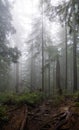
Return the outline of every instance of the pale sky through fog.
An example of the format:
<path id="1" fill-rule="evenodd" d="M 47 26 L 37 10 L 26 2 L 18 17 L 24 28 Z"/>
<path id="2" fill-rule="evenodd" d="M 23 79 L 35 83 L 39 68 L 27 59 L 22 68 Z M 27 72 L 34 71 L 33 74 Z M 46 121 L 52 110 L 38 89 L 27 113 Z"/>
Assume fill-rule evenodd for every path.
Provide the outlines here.
<path id="1" fill-rule="evenodd" d="M 14 26 L 16 30 L 16 34 L 14 35 L 13 36 L 13 41 L 11 37 L 11 42 L 16 45 L 21 46 L 22 46 L 22 43 L 25 47 L 24 42 L 25 40 L 29 35 L 32 30 L 31 29 L 32 24 L 33 20 L 33 17 L 39 17 L 40 11 L 39 13 L 38 3 L 39 5 L 39 0 L 9 0 L 9 1 L 14 3 L 13 7 L 11 13 L 12 11 L 13 19 L 13 26 Z M 60 25 L 56 23 L 56 24 L 55 26 L 55 22 L 52 26 L 53 31 L 52 33 L 54 36 L 54 32 L 55 34 L 57 30 L 57 34 L 59 29 L 60 29 Z M 55 5 L 60 1 L 58 0 L 51 0 L 54 2 L 51 2 Z"/>
<path id="2" fill-rule="evenodd" d="M 21 56 L 19 61 L 20 63 L 21 70 L 19 71 L 22 71 L 21 74 L 23 71 L 24 66 L 23 68 L 24 63 L 26 63 L 27 55 L 26 57 L 27 53 L 27 44 L 25 42 L 27 39 L 29 35 L 32 31 L 32 24 L 36 21 L 33 21 L 33 17 L 36 18 L 34 17 L 38 17 L 40 16 L 40 12 L 38 6 L 40 0 L 9 0 L 11 3 L 13 7 L 11 10 L 12 15 L 13 19 L 12 23 L 16 30 L 16 33 L 10 37 L 10 40 L 11 46 L 16 46 L 21 50 L 22 54 L 22 56 Z M 56 40 L 60 40 L 56 38 L 61 37 L 60 34 L 61 27 L 59 23 L 55 23 L 55 21 L 52 25 L 52 22 L 49 26 L 49 29 L 51 33 L 53 41 L 53 43 L 59 42 Z M 58 2 L 58 0 L 52 0 L 53 2 L 53 4 L 57 4 Z"/>
<path id="3" fill-rule="evenodd" d="M 24 41 L 26 37 L 27 39 L 28 34 L 31 32 L 31 28 L 33 20 L 33 17 L 36 16 L 36 17 L 39 16 L 38 5 L 38 1 L 40 0 L 11 0 L 9 1 L 14 3 L 13 7 L 11 11 L 12 12 L 13 22 L 12 21 L 14 28 L 15 26 L 16 32 L 17 33 L 13 36 L 16 43 L 16 44 L 20 43 L 21 45 Z"/>

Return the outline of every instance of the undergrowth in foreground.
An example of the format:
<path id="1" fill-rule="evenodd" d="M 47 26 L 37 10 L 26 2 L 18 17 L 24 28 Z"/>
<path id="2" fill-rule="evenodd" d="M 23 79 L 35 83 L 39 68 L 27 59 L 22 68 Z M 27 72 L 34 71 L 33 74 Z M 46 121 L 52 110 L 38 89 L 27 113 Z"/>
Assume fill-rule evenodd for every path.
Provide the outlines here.
<path id="1" fill-rule="evenodd" d="M 40 102 L 42 99 L 42 93 L 28 93 L 20 94 L 6 93 L 0 93 L 0 125 L 1 125 L 7 121 L 8 121 L 7 109 L 11 106 L 10 105 L 14 106 L 13 105 L 17 106 L 23 104 L 27 104 L 33 106 L 31 105 L 35 105 L 39 103 L 40 103 Z"/>
<path id="2" fill-rule="evenodd" d="M 10 108 L 10 105 L 13 106 L 15 105 L 16 106 L 20 105 L 25 104 L 33 106 L 35 106 L 42 102 L 43 100 L 44 95 L 40 92 L 35 92 L 31 93 L 25 93 L 21 94 L 9 93 L 0 93 L 0 120 L 1 124 L 8 120 L 7 110 Z M 62 102 L 63 98 L 64 97 L 54 97 L 53 101 L 52 99 L 53 102 L 52 102 L 55 107 L 56 107 Z"/>
<path id="3" fill-rule="evenodd" d="M 8 118 L 6 106 L 2 105 L 0 107 L 0 126 L 1 126 L 8 121 Z"/>
<path id="4" fill-rule="evenodd" d="M 0 103 L 10 105 L 16 105 L 24 103 L 32 104 L 36 104 L 40 102 L 41 101 L 43 96 L 42 93 L 38 93 L 37 91 L 37 93 L 35 92 L 31 93 L 28 93 L 20 94 L 6 93 L 0 93 Z"/>
<path id="5" fill-rule="evenodd" d="M 9 93 L 0 93 L 0 104 L 15 105 L 24 104 L 22 103 L 29 104 L 38 104 L 42 101 L 44 96 L 42 92 L 34 92 L 30 93 L 25 93 L 21 94 Z M 55 95 L 54 97 L 53 95 L 53 104 L 57 105 L 64 101 L 65 99 L 72 98 L 75 100 L 75 99 L 79 99 L 79 92 L 78 92 L 74 94 L 69 94 L 71 95 L 67 94 L 59 96 Z M 47 99 L 45 96 L 45 101 Z"/>
<path id="6" fill-rule="evenodd" d="M 44 97 L 43 93 L 39 92 L 34 92 L 30 93 L 17 94 L 13 93 L 0 93 L 0 121 L 7 120 L 6 111 L 6 105 L 18 105 L 16 106 L 23 104 L 32 105 L 36 106 L 34 105 L 37 105 L 43 101 L 43 97 Z M 66 94 L 61 96 L 57 96 L 57 95 L 53 97 L 51 101 L 52 101 L 52 105 L 55 107 L 57 107 L 61 104 L 66 100 L 73 99 L 75 103 L 75 106 L 79 107 L 79 92 L 78 92 L 74 94 Z M 47 98 L 46 99 L 47 101 Z"/>

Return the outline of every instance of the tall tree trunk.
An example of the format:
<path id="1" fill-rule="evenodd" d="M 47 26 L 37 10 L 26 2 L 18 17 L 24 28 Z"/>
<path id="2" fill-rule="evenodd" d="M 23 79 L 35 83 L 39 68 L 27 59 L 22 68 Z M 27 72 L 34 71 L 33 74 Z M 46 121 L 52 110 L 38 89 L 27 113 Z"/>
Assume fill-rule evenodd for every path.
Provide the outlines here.
<path id="1" fill-rule="evenodd" d="M 42 1 L 42 90 L 44 93 L 44 46 L 43 33 L 43 0 Z"/>
<path id="2" fill-rule="evenodd" d="M 55 67 L 55 59 L 53 62 L 53 94 L 54 96 L 54 92 L 55 82 L 55 71 L 54 73 Z"/>
<path id="3" fill-rule="evenodd" d="M 77 44 L 76 37 L 77 39 L 76 32 L 76 22 L 75 18 L 76 20 L 75 15 L 75 4 L 73 0 L 73 92 L 77 91 L 77 56 L 76 55 L 77 51 L 76 53 Z"/>
<path id="4" fill-rule="evenodd" d="M 60 66 L 59 57 L 57 57 L 56 70 L 56 85 L 58 86 L 56 86 L 58 90 L 58 94 L 61 95 L 62 93 L 62 91 L 60 81 Z"/>
<path id="5" fill-rule="evenodd" d="M 31 75 L 30 80 L 30 90 L 31 92 L 34 91 L 34 87 L 33 78 L 34 74 L 33 76 L 34 69 L 33 71 L 34 67 L 34 63 L 33 59 L 34 61 L 33 56 L 33 43 L 32 41 L 31 50 L 31 70 L 30 77 Z"/>
<path id="6" fill-rule="evenodd" d="M 15 84 L 16 93 L 20 92 L 19 91 L 19 62 L 17 62 L 16 65 L 16 86 Z"/>
<path id="7" fill-rule="evenodd" d="M 48 83 L 49 93 L 49 97 L 50 95 L 50 53 L 49 55 L 49 62 L 48 73 Z"/>
<path id="8" fill-rule="evenodd" d="M 65 89 L 67 92 L 67 26 L 65 21 L 65 52 L 66 50 L 65 57 L 66 55 L 65 60 Z"/>

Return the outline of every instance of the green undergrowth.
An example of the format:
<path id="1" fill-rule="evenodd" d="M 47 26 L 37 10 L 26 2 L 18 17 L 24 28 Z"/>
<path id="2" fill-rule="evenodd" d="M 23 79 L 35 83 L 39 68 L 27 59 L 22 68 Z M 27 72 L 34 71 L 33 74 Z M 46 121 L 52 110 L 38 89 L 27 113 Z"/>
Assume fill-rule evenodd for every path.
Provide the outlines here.
<path id="1" fill-rule="evenodd" d="M 56 107 L 60 105 L 68 102 L 69 100 L 75 103 L 77 107 L 78 105 L 79 107 L 79 93 L 69 94 L 65 93 L 67 94 L 64 94 L 60 96 L 56 95 L 57 96 L 53 96 L 53 105 Z"/>
<path id="2" fill-rule="evenodd" d="M 7 93 L 0 93 L 0 126 L 7 122 L 9 120 L 7 112 L 9 109 L 10 108 L 11 108 L 21 105 L 26 104 L 34 107 L 42 101 L 42 93 L 38 93 L 32 92 L 34 93 L 27 93 L 21 94 Z"/>
<path id="3" fill-rule="evenodd" d="M 79 107 L 79 102 L 75 102 L 75 107 Z"/>
<path id="4" fill-rule="evenodd" d="M 63 95 L 61 96 L 54 96 L 53 99 L 53 105 L 54 107 L 58 107 L 60 104 L 64 102 L 64 96 Z"/>
<path id="5" fill-rule="evenodd" d="M 19 94 L 11 93 L 0 93 L 0 104 L 3 105 L 1 104 L 8 105 L 18 105 L 22 104 L 33 105 L 37 104 L 36 105 L 42 102 L 44 98 L 44 94 L 43 96 L 42 92 L 33 92 L 31 93 L 23 93 L 21 94 L 17 93 Z M 74 94 L 67 94 L 59 96 L 57 95 L 50 98 L 53 99 L 53 105 L 56 106 L 60 105 L 62 103 L 67 100 L 72 99 L 76 102 L 78 102 L 77 105 L 79 102 L 79 92 L 78 92 Z M 45 98 L 45 100 L 48 100 L 48 98 Z M 76 100 L 78 101 L 75 101 Z"/>
<path id="6" fill-rule="evenodd" d="M 2 104 L 13 105 L 24 104 L 22 103 L 31 104 L 29 105 L 34 104 L 35 104 L 39 103 L 42 99 L 43 95 L 42 97 L 42 93 L 40 93 L 36 92 L 38 93 L 34 92 L 32 93 L 28 93 L 20 94 L 6 93 L 0 93 L 0 103 Z"/>
<path id="7" fill-rule="evenodd" d="M 75 102 L 78 101 L 79 101 L 79 91 L 77 91 L 77 92 L 69 94 L 64 94 L 64 97 L 73 99 Z"/>
<path id="8" fill-rule="evenodd" d="M 7 122 L 8 120 L 7 110 L 6 106 L 2 105 L 0 107 L 0 126 Z"/>

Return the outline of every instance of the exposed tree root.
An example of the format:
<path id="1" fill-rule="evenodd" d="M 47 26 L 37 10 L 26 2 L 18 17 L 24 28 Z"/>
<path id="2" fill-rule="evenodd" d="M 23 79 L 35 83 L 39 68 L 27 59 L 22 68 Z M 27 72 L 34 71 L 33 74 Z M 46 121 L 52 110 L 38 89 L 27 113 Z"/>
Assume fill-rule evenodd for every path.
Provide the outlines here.
<path id="1" fill-rule="evenodd" d="M 21 107 L 17 109 L 16 109 L 13 111 L 9 112 L 9 122 L 8 120 L 7 124 L 4 125 L 2 129 L 3 130 L 24 130 L 24 128 L 26 124 L 27 117 L 28 113 L 27 106 L 25 105 Z"/>
<path id="2" fill-rule="evenodd" d="M 69 105 L 69 101 L 68 103 L 68 107 L 67 104 L 64 106 L 62 104 L 57 108 L 52 107 L 52 109 L 50 105 L 51 104 L 44 104 L 36 108 L 33 108 L 33 107 L 29 110 L 27 110 L 27 106 L 25 104 L 23 107 L 19 107 L 17 110 L 17 108 L 12 110 L 9 112 L 11 116 L 11 118 L 7 125 L 7 126 L 3 127 L 6 128 L 1 130 L 27 130 L 25 129 L 30 130 L 79 130 L 79 107 L 74 106 L 74 105 L 70 104 L 70 107 Z"/>

